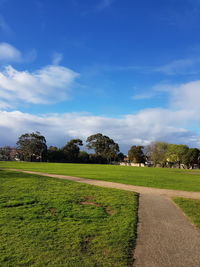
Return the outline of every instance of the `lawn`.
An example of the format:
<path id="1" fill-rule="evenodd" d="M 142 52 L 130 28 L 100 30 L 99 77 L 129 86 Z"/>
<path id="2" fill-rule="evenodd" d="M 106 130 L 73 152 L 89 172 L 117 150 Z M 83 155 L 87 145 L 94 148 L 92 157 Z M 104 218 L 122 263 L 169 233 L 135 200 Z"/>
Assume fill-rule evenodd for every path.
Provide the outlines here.
<path id="1" fill-rule="evenodd" d="M 133 193 L 119 190 L 96 187 L 63 180 L 1 170 L 0 172 L 0 266 L 51 266 L 55 267 L 64 266 L 72 267 L 113 266 L 131 266 L 132 262 L 132 253 L 135 242 L 135 236 L 137 216 L 137 195 Z"/>
<path id="2" fill-rule="evenodd" d="M 190 219 L 196 226 L 200 228 L 200 200 L 189 199 L 183 198 L 174 198 L 175 203 L 180 207 L 183 211 Z"/>
<path id="3" fill-rule="evenodd" d="M 177 169 L 157 168 L 149 168 L 122 166 L 106 165 L 84 164 L 75 164 L 53 163 L 39 163 L 17 162 L 0 162 L 0 168 L 14 168 L 26 170 L 37 171 L 55 174 L 59 174 L 68 175 L 86 178 L 102 180 L 115 182 L 141 186 L 160 188 L 182 190 L 189 191 L 193 191 L 200 192 L 200 171 L 194 171 Z"/>

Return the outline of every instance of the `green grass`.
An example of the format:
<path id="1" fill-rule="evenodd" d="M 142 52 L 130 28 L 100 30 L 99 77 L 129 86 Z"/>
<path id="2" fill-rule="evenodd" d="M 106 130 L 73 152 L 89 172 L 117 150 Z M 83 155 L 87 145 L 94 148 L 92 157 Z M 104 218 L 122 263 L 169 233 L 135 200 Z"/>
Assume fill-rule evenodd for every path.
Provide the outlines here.
<path id="1" fill-rule="evenodd" d="M 191 220 L 196 226 L 200 228 L 200 200 L 189 199 L 183 198 L 174 198 L 175 203 L 180 207 L 183 211 Z"/>
<path id="2" fill-rule="evenodd" d="M 19 169 L 37 171 L 50 173 L 55 174 L 59 174 L 75 176 L 79 177 L 109 181 L 141 186 L 160 188 L 181 190 L 190 191 L 200 192 L 200 170 L 199 175 L 189 170 L 172 169 L 158 168 L 149 168 L 122 166 L 103 165 L 81 164 L 43 163 L 12 162 L 0 162 L 0 168 L 15 168 Z"/>
<path id="3" fill-rule="evenodd" d="M 131 266 L 132 260 L 132 252 L 135 241 L 135 233 L 137 217 L 137 196 L 133 193 L 119 190 L 102 188 L 89 185 L 85 185 L 73 182 L 51 178 L 8 171 L 0 170 L 0 266 L 4 267 L 13 266 L 50 266 L 55 267 L 64 266 L 69 267 L 116 266 Z"/>

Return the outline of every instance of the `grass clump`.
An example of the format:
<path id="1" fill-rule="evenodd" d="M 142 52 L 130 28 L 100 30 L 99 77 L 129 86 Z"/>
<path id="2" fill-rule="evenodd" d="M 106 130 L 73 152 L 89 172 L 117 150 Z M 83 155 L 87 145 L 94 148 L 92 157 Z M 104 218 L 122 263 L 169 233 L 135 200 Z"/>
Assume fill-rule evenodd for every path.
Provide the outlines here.
<path id="1" fill-rule="evenodd" d="M 98 266 L 130 266 L 132 262 L 132 251 L 135 240 L 135 232 L 137 213 L 137 195 L 132 193 L 119 190 L 103 188 L 45 177 L 0 170 L 0 265 L 1 266 L 67 266 L 71 267 Z"/>
<path id="2" fill-rule="evenodd" d="M 174 198 L 175 203 L 177 204 L 196 226 L 200 228 L 200 200 L 191 199 L 183 198 Z"/>

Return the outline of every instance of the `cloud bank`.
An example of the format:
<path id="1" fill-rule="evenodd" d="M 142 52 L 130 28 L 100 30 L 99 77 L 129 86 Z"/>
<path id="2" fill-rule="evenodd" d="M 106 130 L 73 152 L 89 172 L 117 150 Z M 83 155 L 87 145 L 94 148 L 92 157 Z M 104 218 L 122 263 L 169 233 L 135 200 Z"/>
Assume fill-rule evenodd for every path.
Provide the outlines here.
<path id="1" fill-rule="evenodd" d="M 9 112 L 5 111 L 0 111 L 0 128 L 1 136 L 0 145 L 6 145 L 6 141 L 10 144 L 14 145 L 20 135 L 26 132 L 39 131 L 46 137 L 49 145 L 63 146 L 70 138 L 80 138 L 84 140 L 90 135 L 100 132 L 109 136 L 119 143 L 123 152 L 127 152 L 127 149 L 132 145 L 139 144 L 146 145 L 155 140 L 166 141 L 174 143 L 185 143 L 191 146 L 195 146 L 200 145 L 200 136 L 182 127 L 181 119 L 187 115 L 186 119 L 187 121 L 191 119 L 193 114 L 185 114 L 185 111 L 180 111 L 174 112 L 164 109 L 147 109 L 135 114 L 126 115 L 120 118 L 112 118 L 106 117 L 72 113 L 58 114 L 47 114 L 44 116 L 38 116 L 16 111 Z"/>

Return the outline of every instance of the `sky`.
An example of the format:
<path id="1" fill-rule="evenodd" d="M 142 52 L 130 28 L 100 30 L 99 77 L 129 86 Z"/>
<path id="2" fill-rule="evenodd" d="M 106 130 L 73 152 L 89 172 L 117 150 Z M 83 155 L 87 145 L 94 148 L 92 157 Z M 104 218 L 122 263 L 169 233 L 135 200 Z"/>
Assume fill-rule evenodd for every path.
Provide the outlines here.
<path id="1" fill-rule="evenodd" d="M 99 132 L 112 138 L 119 144 L 122 151 L 126 153 L 129 147 L 133 145 L 147 145 L 154 141 L 161 141 L 186 145 L 200 148 L 200 0 L 56 0 L 0 0 L 0 146 L 10 145 L 14 146 L 19 136 L 24 133 L 39 131 L 46 137 L 48 145 L 54 145 L 61 147 L 72 138 L 80 138 L 85 141 L 88 136 Z"/>

